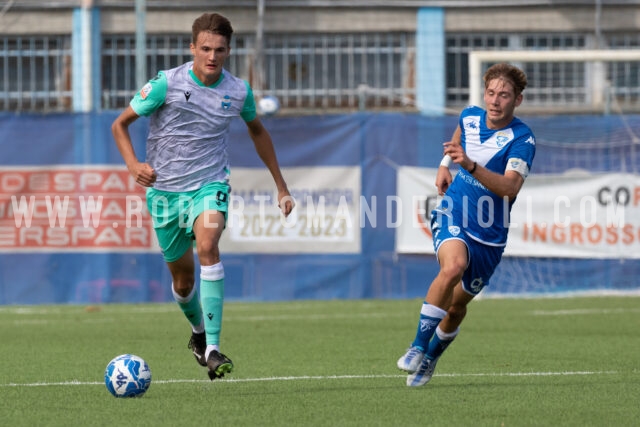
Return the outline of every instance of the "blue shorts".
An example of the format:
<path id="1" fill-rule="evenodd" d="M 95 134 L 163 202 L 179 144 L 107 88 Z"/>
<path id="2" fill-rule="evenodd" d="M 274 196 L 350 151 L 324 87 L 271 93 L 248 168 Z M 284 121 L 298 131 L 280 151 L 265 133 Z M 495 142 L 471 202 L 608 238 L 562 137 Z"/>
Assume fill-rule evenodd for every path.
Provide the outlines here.
<path id="1" fill-rule="evenodd" d="M 489 281 L 501 259 L 504 250 L 504 246 L 492 246 L 482 243 L 465 233 L 462 227 L 456 223 L 453 217 L 440 211 L 434 210 L 431 214 L 431 227 L 433 238 L 434 249 L 437 255 L 439 247 L 447 240 L 456 239 L 464 242 L 467 248 L 468 256 L 468 264 L 462 278 L 462 286 L 465 292 L 473 296 L 478 295 L 483 288 L 489 284 Z"/>

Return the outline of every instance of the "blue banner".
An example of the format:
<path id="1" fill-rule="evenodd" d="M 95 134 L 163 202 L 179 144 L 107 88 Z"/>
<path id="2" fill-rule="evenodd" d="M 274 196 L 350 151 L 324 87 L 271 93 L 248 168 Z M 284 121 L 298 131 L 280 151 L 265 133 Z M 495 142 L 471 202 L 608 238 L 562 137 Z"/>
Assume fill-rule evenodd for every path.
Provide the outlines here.
<path id="1" fill-rule="evenodd" d="M 117 112 L 82 114 L 0 114 L 0 169 L 4 173 L 0 178 L 0 242 L 6 243 L 0 254 L 0 305 L 66 303 L 89 304 L 120 302 L 172 302 L 171 279 L 160 252 L 134 246 L 149 236 L 123 234 L 122 226 L 90 235 L 83 231 L 53 232 L 44 218 L 38 228 L 23 229 L 14 224 L 18 200 L 10 199 L 17 187 L 21 195 L 53 198 L 60 192 L 49 190 L 47 179 L 61 187 L 85 186 L 78 194 L 89 197 L 95 185 L 118 187 L 113 209 L 121 208 L 130 189 L 119 174 L 124 165 L 111 136 L 110 126 Z M 384 224 L 393 213 L 383 201 L 396 195 L 397 166 L 437 167 L 441 157 L 443 142 L 449 139 L 456 124 L 456 117 L 427 117 L 416 114 L 392 113 L 358 113 L 332 116 L 269 117 L 262 120 L 271 133 L 282 167 L 349 166 L 361 170 L 361 198 L 380 201 L 373 208 L 378 219 L 376 227 L 365 221 L 361 231 L 361 253 L 337 254 L 226 253 L 221 247 L 227 300 L 262 301 L 305 299 L 400 298 L 423 297 L 438 268 L 434 256 L 395 254 L 395 229 Z M 556 173 L 584 169 L 594 172 L 621 171 L 638 173 L 640 160 L 633 132 L 640 128 L 640 116 L 560 116 L 524 118 L 537 135 L 538 150 L 532 173 Z M 640 265 L 636 260 L 590 260 L 505 257 L 486 293 L 516 295 L 573 292 L 626 292 L 639 289 L 635 281 Z M 231 126 L 230 158 L 232 167 L 264 168 L 240 119 Z M 138 158 L 143 158 L 148 122 L 143 117 L 130 128 Z M 62 245 L 58 251 L 50 248 L 51 241 Z M 90 171 L 86 176 L 73 171 Z"/>

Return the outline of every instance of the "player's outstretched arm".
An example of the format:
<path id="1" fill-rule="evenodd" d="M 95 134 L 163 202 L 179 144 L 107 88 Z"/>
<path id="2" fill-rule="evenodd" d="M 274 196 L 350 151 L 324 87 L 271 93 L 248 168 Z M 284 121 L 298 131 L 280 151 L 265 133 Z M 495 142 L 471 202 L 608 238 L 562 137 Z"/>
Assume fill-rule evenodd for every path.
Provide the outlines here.
<path id="1" fill-rule="evenodd" d="M 130 173 L 138 184 L 147 187 L 152 186 L 156 179 L 156 174 L 149 164 L 145 163 L 139 162 L 135 154 L 131 140 L 130 134 L 128 128 L 139 117 L 129 105 L 115 120 L 112 124 L 111 130 L 118 149 Z"/>
<path id="2" fill-rule="evenodd" d="M 275 182 L 278 193 L 278 205 L 285 216 L 288 216 L 294 208 L 294 201 L 290 194 L 286 183 L 282 175 L 278 162 L 274 146 L 270 134 L 263 125 L 259 118 L 256 117 L 253 121 L 247 122 L 248 132 L 254 144 L 256 151 L 263 162 L 270 172 Z"/>

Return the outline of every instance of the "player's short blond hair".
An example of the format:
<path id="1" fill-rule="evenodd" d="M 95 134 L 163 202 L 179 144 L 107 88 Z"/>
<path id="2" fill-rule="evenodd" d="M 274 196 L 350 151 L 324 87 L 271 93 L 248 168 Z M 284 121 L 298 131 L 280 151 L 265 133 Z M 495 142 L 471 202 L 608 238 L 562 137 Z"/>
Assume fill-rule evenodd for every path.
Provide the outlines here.
<path id="1" fill-rule="evenodd" d="M 499 63 L 488 68 L 483 77 L 486 89 L 490 82 L 495 79 L 503 79 L 511 83 L 514 89 L 516 96 L 520 95 L 527 86 L 527 78 L 524 72 L 519 68 L 507 63 Z"/>

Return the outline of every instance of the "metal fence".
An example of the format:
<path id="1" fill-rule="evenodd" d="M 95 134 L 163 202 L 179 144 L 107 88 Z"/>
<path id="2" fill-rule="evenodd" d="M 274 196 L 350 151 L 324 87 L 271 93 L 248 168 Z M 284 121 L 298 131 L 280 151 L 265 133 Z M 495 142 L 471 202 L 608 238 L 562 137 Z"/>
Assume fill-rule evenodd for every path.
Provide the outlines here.
<path id="1" fill-rule="evenodd" d="M 279 98 L 284 111 L 300 113 L 338 109 L 413 109 L 416 94 L 415 33 L 384 33 L 270 34 L 263 40 L 264 66 L 263 73 L 258 74 L 255 65 L 255 35 L 239 34 L 232 39 L 232 53 L 226 67 L 235 74 L 250 81 L 257 96 L 272 94 Z M 72 70 L 71 35 L 47 36 L 5 36 L 0 39 L 0 111 L 69 112 L 72 108 Z M 468 52 L 472 50 L 551 49 L 588 49 L 594 46 L 593 35 L 570 33 L 544 34 L 478 34 L 463 33 L 446 35 L 446 108 L 459 109 L 469 102 Z M 124 108 L 138 89 L 135 76 L 135 34 L 103 35 L 101 57 L 101 109 L 119 109 Z M 527 71 L 530 83 L 527 93 L 535 98 L 527 104 L 539 106 L 570 104 L 585 90 L 590 75 L 580 65 L 569 63 L 551 64 L 542 62 L 530 65 Z M 151 73 L 176 66 L 190 59 L 190 35 L 147 35 L 147 70 Z M 607 66 L 608 77 L 619 105 L 625 112 L 640 111 L 640 64 L 636 62 L 622 62 Z M 640 34 L 607 34 L 608 48 L 615 49 L 637 48 L 640 44 Z"/>
<path id="2" fill-rule="evenodd" d="M 40 112 L 59 111 L 70 111 L 72 104 L 71 70 L 72 62 L 70 36 L 41 36 L 37 37 L 8 37 L 0 38 L 0 111 L 36 111 Z"/>
<path id="3" fill-rule="evenodd" d="M 362 107 L 371 108 L 395 108 L 413 104 L 416 92 L 411 79 L 415 49 L 414 36 L 404 33 L 372 34 L 341 34 L 318 35 L 273 35 L 264 40 L 264 81 L 259 81 L 257 71 L 254 66 L 254 37 L 240 35 L 232 38 L 231 55 L 226 66 L 233 73 L 250 81 L 257 96 L 268 94 L 278 96 L 283 109 L 356 108 Z M 134 37 L 130 35 L 120 36 L 108 36 L 103 39 L 103 109 L 121 108 L 126 105 L 137 89 L 135 85 L 135 70 Z M 190 59 L 191 54 L 189 48 L 190 36 L 149 36 L 147 40 L 147 69 L 156 71 L 176 66 Z"/>

